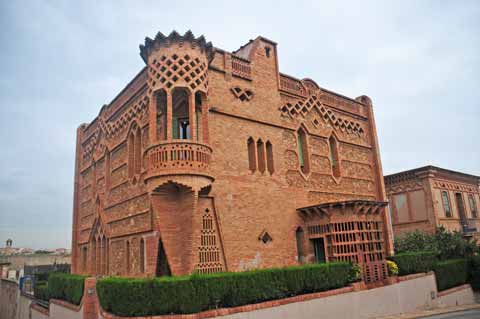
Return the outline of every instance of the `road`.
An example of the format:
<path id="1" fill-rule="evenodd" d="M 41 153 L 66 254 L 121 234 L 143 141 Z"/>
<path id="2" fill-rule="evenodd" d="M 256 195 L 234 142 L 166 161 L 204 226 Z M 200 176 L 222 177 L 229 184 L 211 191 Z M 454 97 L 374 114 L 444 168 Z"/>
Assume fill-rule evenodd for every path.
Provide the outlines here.
<path id="1" fill-rule="evenodd" d="M 480 319 L 480 309 L 475 309 L 471 310 L 456 312 L 438 315 L 431 316 L 427 317 L 423 317 L 423 319 Z"/>

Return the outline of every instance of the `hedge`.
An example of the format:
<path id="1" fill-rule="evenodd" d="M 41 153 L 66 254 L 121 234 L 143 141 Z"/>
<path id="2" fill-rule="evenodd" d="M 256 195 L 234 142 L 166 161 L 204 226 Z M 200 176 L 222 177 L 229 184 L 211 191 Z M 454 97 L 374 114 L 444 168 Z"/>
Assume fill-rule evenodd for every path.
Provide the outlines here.
<path id="1" fill-rule="evenodd" d="M 37 281 L 34 286 L 34 297 L 41 300 L 47 301 L 51 298 L 49 298 L 48 290 L 48 286 L 46 281 Z"/>
<path id="2" fill-rule="evenodd" d="M 435 252 L 425 251 L 418 252 L 400 253 L 390 257 L 388 259 L 393 261 L 397 264 L 399 271 L 400 276 L 417 273 L 426 272 L 433 270 L 433 266 L 438 260 L 437 256 Z"/>
<path id="3" fill-rule="evenodd" d="M 75 275 L 63 273 L 50 273 L 48 280 L 48 293 L 51 298 L 64 300 L 74 304 L 79 305 L 81 301 L 83 295 L 84 285 L 84 281 L 85 277 L 80 275 Z"/>
<path id="4" fill-rule="evenodd" d="M 276 269 L 268 269 L 234 273 L 224 273 L 205 275 L 196 274 L 188 276 L 139 279 L 113 277 L 97 280 L 97 291 L 101 306 L 105 310 L 119 316 L 147 316 L 169 314 L 183 314 L 194 313 L 211 309 L 239 306 L 308 293 L 328 290 L 343 287 L 354 279 L 353 265 L 347 263 L 329 263 L 325 264 L 315 264 Z"/>
<path id="5" fill-rule="evenodd" d="M 470 281 L 471 285 L 474 290 L 480 290 L 480 256 L 475 256 L 470 259 Z"/>
<path id="6" fill-rule="evenodd" d="M 438 290 L 440 291 L 463 284 L 467 282 L 469 277 L 469 270 L 468 263 L 466 259 L 452 259 L 436 263 L 433 268 L 436 278 Z"/>

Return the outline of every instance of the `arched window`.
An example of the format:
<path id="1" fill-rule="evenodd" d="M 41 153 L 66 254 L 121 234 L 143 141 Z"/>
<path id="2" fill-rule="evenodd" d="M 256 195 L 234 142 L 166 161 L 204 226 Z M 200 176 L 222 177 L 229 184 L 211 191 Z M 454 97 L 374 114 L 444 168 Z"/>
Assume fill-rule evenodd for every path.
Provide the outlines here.
<path id="1" fill-rule="evenodd" d="M 87 265 L 88 248 L 85 245 L 82 249 L 82 267 L 81 265 L 82 272 L 86 273 L 88 272 Z"/>
<path id="2" fill-rule="evenodd" d="M 252 137 L 250 137 L 247 141 L 248 156 L 249 164 L 249 168 L 253 173 L 256 169 L 256 158 L 255 147 L 255 143 Z"/>
<path id="3" fill-rule="evenodd" d="M 265 150 L 263 141 L 260 138 L 257 142 L 257 148 L 258 164 L 258 168 L 260 172 L 264 173 L 265 171 Z"/>
<path id="4" fill-rule="evenodd" d="M 129 274 L 130 272 L 130 243 L 127 239 L 126 244 L 125 254 L 126 256 L 126 274 Z"/>
<path id="5" fill-rule="evenodd" d="M 329 152 L 330 160 L 332 171 L 333 176 L 336 177 L 340 177 L 341 172 L 340 171 L 340 165 L 338 157 L 338 144 L 336 139 L 332 134 L 329 139 Z"/>
<path id="6" fill-rule="evenodd" d="M 140 272 L 143 273 L 145 272 L 145 243 L 143 237 L 140 241 L 140 247 L 139 252 L 140 256 L 139 260 Z"/>
<path id="7" fill-rule="evenodd" d="M 305 132 L 303 128 L 300 128 L 297 133 L 297 137 L 298 153 L 300 166 L 301 170 L 304 174 L 308 174 L 310 172 L 309 157 L 308 150 L 307 137 Z"/>
<path id="8" fill-rule="evenodd" d="M 130 178 L 133 177 L 135 171 L 134 164 L 135 160 L 134 145 L 135 144 L 134 141 L 135 137 L 133 131 L 132 131 L 129 133 L 127 145 L 128 149 L 128 174 Z"/>
<path id="9" fill-rule="evenodd" d="M 274 173 L 274 168 L 273 153 L 273 149 L 272 145 L 268 140 L 266 143 L 266 149 L 267 165 L 267 169 L 271 175 L 272 174 Z"/>
<path id="10" fill-rule="evenodd" d="M 296 238 L 297 251 L 298 259 L 299 262 L 302 263 L 305 261 L 304 244 L 304 232 L 302 228 L 300 227 L 298 227 L 295 234 Z"/>
<path id="11" fill-rule="evenodd" d="M 96 260 L 97 260 L 96 256 L 97 250 L 97 246 L 96 239 L 93 239 L 92 243 L 92 247 L 91 251 L 92 259 L 91 265 L 92 269 L 91 273 L 94 274 L 96 274 Z"/>
<path id="12" fill-rule="evenodd" d="M 140 174 L 141 170 L 142 162 L 141 153 L 141 129 L 137 129 L 135 135 L 134 155 L 135 167 L 135 174 Z"/>
<path id="13" fill-rule="evenodd" d="M 173 139 L 190 139 L 191 137 L 190 127 L 189 108 L 189 94 L 187 90 L 182 88 L 177 88 L 173 90 L 172 97 L 172 135 Z"/>
<path id="14" fill-rule="evenodd" d="M 166 92 L 163 90 L 159 90 L 156 94 L 156 101 L 157 119 L 156 117 L 157 123 L 157 131 L 156 133 L 159 140 L 166 140 L 167 138 L 167 102 Z"/>

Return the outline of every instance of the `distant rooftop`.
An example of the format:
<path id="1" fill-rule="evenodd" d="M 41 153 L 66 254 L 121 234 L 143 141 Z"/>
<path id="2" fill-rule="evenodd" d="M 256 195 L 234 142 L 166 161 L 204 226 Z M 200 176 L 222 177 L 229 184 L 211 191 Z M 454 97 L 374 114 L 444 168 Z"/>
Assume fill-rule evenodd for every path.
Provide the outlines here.
<path id="1" fill-rule="evenodd" d="M 456 176 L 463 178 L 475 180 L 480 184 L 480 176 L 465 173 L 457 171 L 447 169 L 431 165 L 427 165 L 429 166 L 425 166 L 396 173 L 392 174 L 386 175 L 384 177 L 386 183 L 392 182 L 398 178 L 398 177 L 409 178 L 409 177 L 413 178 L 417 176 L 417 174 L 430 172 L 431 173 L 441 173 L 449 175 Z"/>

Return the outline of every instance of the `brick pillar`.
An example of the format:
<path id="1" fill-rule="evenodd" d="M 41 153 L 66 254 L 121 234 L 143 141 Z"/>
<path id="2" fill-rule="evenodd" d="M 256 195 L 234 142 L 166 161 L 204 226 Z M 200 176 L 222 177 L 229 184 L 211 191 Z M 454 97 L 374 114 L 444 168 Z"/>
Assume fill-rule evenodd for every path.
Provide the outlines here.
<path id="1" fill-rule="evenodd" d="M 190 136 L 192 141 L 196 141 L 196 123 L 195 104 L 195 93 L 191 91 L 188 99 L 189 103 L 188 107 L 189 111 L 190 133 L 191 131 Z"/>
<path id="2" fill-rule="evenodd" d="M 202 125 L 202 131 L 203 141 L 200 141 L 207 144 L 209 143 L 209 139 L 208 120 L 208 111 L 209 113 L 208 106 L 208 100 L 206 96 L 202 94 L 202 108 L 201 113 L 202 119 L 201 117 Z"/>
<path id="3" fill-rule="evenodd" d="M 99 319 L 99 314 L 100 308 L 97 294 L 96 289 L 96 279 L 92 277 L 85 279 L 84 293 L 83 296 L 83 319 Z"/>

